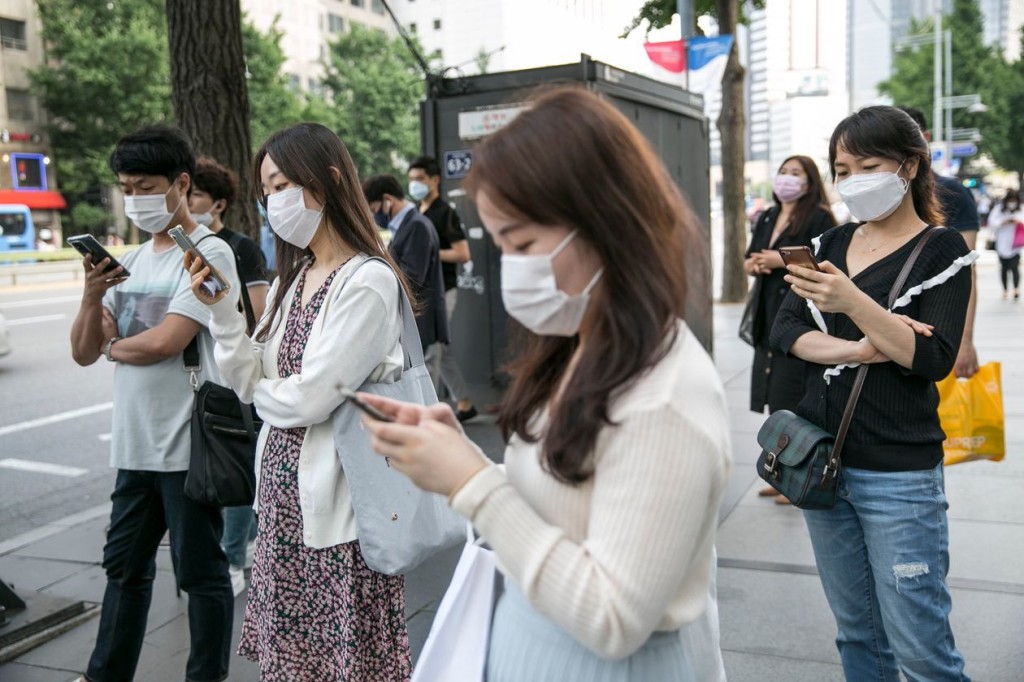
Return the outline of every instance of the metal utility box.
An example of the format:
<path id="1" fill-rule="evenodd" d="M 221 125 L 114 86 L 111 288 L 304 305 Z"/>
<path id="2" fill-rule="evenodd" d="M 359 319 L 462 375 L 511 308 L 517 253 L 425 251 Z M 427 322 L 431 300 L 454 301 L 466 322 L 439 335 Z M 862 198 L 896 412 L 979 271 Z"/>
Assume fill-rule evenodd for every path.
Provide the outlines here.
<path id="1" fill-rule="evenodd" d="M 649 141 L 698 217 L 700 238 L 687 253 L 706 260 L 705 276 L 695 275 L 689 283 L 691 303 L 685 319 L 707 349 L 712 349 L 712 298 L 710 268 L 709 193 L 709 130 L 701 97 L 662 82 L 612 67 L 582 55 L 580 63 L 433 81 L 428 98 L 421 105 L 421 134 L 424 153 L 437 158 L 442 168 L 442 195 L 456 207 L 467 231 L 472 261 L 460 269 L 458 301 L 452 323 L 452 349 L 476 403 L 496 401 L 504 384 L 501 370 L 506 358 L 508 318 L 502 304 L 500 288 L 500 253 L 485 232 L 474 206 L 459 186 L 472 165 L 474 146 L 509 121 L 535 87 L 560 83 L 580 84 L 598 93 L 622 111 Z"/>

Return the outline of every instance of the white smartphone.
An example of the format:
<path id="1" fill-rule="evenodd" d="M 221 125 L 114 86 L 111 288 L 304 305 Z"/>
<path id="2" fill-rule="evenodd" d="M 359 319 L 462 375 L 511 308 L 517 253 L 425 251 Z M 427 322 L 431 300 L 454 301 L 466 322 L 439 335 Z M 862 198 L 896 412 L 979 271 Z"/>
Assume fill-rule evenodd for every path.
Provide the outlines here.
<path id="1" fill-rule="evenodd" d="M 204 281 L 202 286 L 209 296 L 214 297 L 220 292 L 230 290 L 230 284 L 209 261 L 205 258 L 196 245 L 184 231 L 182 227 L 179 225 L 169 230 L 168 234 L 183 251 L 190 252 L 204 264 L 210 270 L 210 274 Z"/>

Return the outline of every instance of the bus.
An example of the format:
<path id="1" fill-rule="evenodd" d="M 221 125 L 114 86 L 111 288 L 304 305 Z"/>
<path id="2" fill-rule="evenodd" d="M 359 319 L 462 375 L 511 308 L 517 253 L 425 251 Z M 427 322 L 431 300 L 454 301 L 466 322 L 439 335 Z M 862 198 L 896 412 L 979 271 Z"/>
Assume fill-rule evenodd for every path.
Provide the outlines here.
<path id="1" fill-rule="evenodd" d="M 20 204 L 0 204 L 0 252 L 17 251 L 31 251 L 36 249 L 36 234 L 30 210 L 27 206 Z"/>

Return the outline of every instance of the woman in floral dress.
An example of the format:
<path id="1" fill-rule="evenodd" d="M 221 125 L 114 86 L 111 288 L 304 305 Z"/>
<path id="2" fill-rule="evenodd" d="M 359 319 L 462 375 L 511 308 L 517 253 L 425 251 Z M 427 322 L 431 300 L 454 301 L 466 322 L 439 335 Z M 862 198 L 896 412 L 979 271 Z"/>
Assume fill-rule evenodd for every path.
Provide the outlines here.
<path id="1" fill-rule="evenodd" d="M 254 403 L 264 422 L 257 447 L 257 535 L 251 585 L 238 653 L 260 663 L 261 681 L 408 681 L 411 671 L 404 608 L 404 578 L 372 572 L 361 556 L 347 483 L 336 454 L 330 416 L 342 401 L 338 388 L 396 379 L 403 367 L 399 289 L 406 285 L 379 240 L 347 149 L 334 133 L 316 124 L 301 124 L 272 135 L 255 156 L 256 182 L 277 239 L 279 277 L 268 294 L 268 310 L 252 340 L 245 337 L 243 317 L 222 295 L 212 299 L 200 287 L 205 273 L 200 262 L 188 262 L 196 295 L 211 306 L 216 364 L 242 400 Z"/>

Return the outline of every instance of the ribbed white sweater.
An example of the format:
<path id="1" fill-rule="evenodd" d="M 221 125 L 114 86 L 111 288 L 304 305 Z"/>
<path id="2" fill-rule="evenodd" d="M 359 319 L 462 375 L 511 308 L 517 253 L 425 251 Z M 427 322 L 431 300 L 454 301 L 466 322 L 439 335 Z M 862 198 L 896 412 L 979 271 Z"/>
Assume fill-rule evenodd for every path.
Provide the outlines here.
<path id="1" fill-rule="evenodd" d="M 564 485 L 543 470 L 539 461 L 540 445 L 513 438 L 505 453 L 506 472 L 492 465 L 473 477 L 453 498 L 453 507 L 468 518 L 496 552 L 502 571 L 522 590 L 533 606 L 598 655 L 608 658 L 622 658 L 637 650 L 655 630 L 672 630 L 695 620 L 704 610 L 720 499 L 731 467 L 728 419 L 724 391 L 712 361 L 684 323 L 680 322 L 678 339 L 665 358 L 612 404 L 610 414 L 614 425 L 601 432 L 593 456 L 595 475 L 581 486 Z"/>

